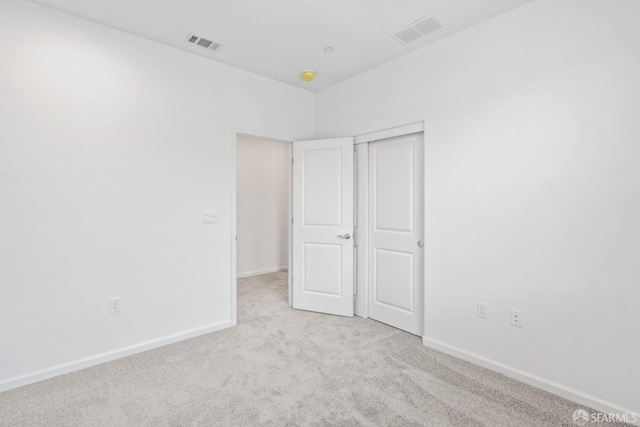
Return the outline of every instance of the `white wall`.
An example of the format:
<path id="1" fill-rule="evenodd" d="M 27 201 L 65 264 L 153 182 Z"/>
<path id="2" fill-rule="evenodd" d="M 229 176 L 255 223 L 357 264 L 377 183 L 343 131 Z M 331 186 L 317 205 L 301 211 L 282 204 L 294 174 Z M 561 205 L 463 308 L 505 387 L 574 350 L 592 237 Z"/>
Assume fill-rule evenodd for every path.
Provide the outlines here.
<path id="1" fill-rule="evenodd" d="M 291 156 L 290 145 L 286 143 L 254 138 L 239 136 L 237 140 L 237 266 L 238 276 L 245 276 L 280 270 L 288 267 L 289 218 L 290 180 L 287 171 L 291 166 Z"/>
<path id="2" fill-rule="evenodd" d="M 449 349 L 456 348 L 508 366 L 588 396 L 582 401 L 600 401 L 604 407 L 621 407 L 640 412 L 640 342 L 637 330 L 640 323 L 640 174 L 640 25 L 640 2 L 633 0 L 539 0 L 320 92 L 316 98 L 316 137 L 354 135 L 426 119 L 427 241 L 425 343 Z M 508 325 L 511 307 L 524 310 L 524 329 Z M 477 300 L 489 303 L 489 320 L 475 317 Z"/>
<path id="3" fill-rule="evenodd" d="M 232 126 L 293 139 L 313 136 L 313 94 L 180 51 L 19 0 L 0 1 L 0 271 L 0 390 L 47 375 L 51 368 L 161 339 L 208 328 L 213 329 L 231 324 L 231 168 L 234 162 Z M 220 224 L 201 225 L 201 210 L 219 210 Z M 109 297 L 122 297 L 122 312 L 109 315 Z"/>

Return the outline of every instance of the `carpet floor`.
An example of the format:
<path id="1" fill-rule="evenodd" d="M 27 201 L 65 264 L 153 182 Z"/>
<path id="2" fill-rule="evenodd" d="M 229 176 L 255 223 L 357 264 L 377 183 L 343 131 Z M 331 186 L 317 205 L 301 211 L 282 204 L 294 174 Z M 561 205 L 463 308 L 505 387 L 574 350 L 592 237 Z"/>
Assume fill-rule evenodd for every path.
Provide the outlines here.
<path id="1" fill-rule="evenodd" d="M 369 319 L 338 317 L 294 310 L 287 305 L 286 273 L 275 273 L 238 280 L 238 323 L 236 327 L 180 342 L 0 394 L 0 426 L 293 426 L 297 425 L 326 426 L 573 426 L 572 415 L 579 405 L 493 372 L 424 347 L 419 338 Z"/>

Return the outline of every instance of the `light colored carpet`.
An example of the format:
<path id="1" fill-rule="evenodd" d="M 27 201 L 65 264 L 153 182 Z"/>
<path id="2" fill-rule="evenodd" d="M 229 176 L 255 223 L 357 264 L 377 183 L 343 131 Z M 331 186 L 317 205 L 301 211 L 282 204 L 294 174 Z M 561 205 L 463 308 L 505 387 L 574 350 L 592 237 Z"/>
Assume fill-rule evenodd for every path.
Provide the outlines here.
<path id="1" fill-rule="evenodd" d="M 221 426 L 249 425 L 284 426 L 288 425 L 385 426 L 427 425 L 432 426 L 572 426 L 572 413 L 579 405 L 422 346 L 419 338 L 369 319 L 345 318 L 293 310 L 287 306 L 286 272 L 238 280 L 238 326 L 143 353 L 0 394 L 0 426 Z"/>

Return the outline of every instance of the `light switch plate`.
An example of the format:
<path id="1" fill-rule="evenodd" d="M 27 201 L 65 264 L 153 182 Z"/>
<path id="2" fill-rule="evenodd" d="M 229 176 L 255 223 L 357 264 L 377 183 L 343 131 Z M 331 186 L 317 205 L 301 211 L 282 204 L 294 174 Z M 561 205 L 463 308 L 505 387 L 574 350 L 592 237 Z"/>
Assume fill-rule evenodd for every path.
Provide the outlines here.
<path id="1" fill-rule="evenodd" d="M 202 214 L 202 223 L 207 224 L 218 223 L 219 221 L 218 212 L 216 211 L 203 211 Z"/>

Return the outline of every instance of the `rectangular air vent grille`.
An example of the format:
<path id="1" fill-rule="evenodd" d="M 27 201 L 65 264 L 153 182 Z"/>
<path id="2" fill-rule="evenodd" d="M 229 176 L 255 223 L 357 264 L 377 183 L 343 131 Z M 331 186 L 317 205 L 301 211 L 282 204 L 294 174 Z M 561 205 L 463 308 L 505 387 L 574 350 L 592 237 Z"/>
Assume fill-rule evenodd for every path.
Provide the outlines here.
<path id="1" fill-rule="evenodd" d="M 430 16 L 425 18 L 421 19 L 391 35 L 391 37 L 403 44 L 406 45 L 427 35 L 436 32 L 445 26 L 442 21 L 434 16 Z"/>
<path id="2" fill-rule="evenodd" d="M 194 45 L 213 51 L 217 51 L 221 49 L 222 44 L 217 42 L 206 39 L 193 34 L 189 34 L 186 39 L 187 43 Z"/>

